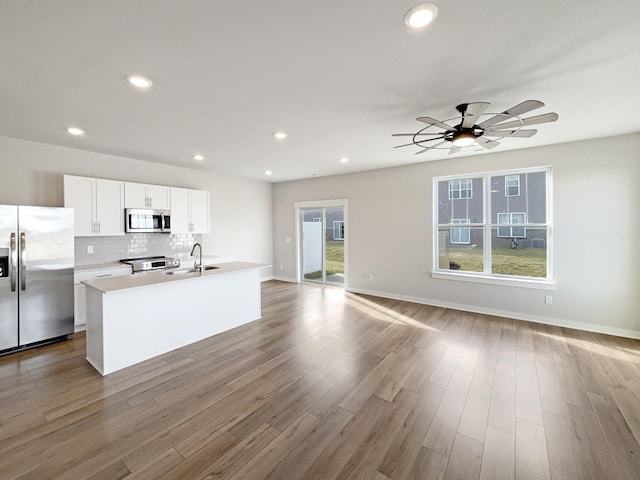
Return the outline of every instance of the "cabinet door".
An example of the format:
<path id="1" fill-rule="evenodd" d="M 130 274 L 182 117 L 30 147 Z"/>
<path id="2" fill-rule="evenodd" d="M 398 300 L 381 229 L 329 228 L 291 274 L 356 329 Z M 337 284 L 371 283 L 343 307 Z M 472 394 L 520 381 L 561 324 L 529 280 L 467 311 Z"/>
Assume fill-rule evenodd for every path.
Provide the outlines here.
<path id="1" fill-rule="evenodd" d="M 183 234 L 190 233 L 189 200 L 189 190 L 187 189 L 173 187 L 170 189 L 171 193 L 171 234 Z"/>
<path id="2" fill-rule="evenodd" d="M 124 182 L 124 208 L 149 208 L 149 205 L 147 203 L 147 196 L 146 185 L 144 184 L 129 182 Z"/>
<path id="3" fill-rule="evenodd" d="M 74 287 L 74 326 L 82 325 L 86 324 L 86 286 L 83 284 L 75 284 Z"/>
<path id="4" fill-rule="evenodd" d="M 94 193 L 95 185 L 95 178 L 80 177 L 64 175 L 64 205 L 65 207 L 74 209 L 74 236 L 78 237 L 95 235 L 95 197 Z"/>
<path id="5" fill-rule="evenodd" d="M 105 236 L 111 236 L 124 235 L 124 182 L 119 181 L 96 179 L 96 218 L 99 225 L 98 235 Z"/>
<path id="6" fill-rule="evenodd" d="M 202 234 L 210 232 L 209 210 L 210 196 L 208 191 L 194 190 L 190 190 L 190 208 L 192 229 L 192 233 Z"/>
<path id="7" fill-rule="evenodd" d="M 150 201 L 150 208 L 158 210 L 170 210 L 171 205 L 170 200 L 171 193 L 170 191 L 170 187 L 154 185 L 147 185 L 147 195 Z"/>

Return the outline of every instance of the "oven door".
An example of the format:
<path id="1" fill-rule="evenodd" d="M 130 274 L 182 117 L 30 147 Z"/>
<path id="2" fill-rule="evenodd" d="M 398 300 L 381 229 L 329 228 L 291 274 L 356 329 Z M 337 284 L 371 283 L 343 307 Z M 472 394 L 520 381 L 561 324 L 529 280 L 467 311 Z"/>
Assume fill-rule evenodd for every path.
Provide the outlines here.
<path id="1" fill-rule="evenodd" d="M 125 232 L 133 233 L 138 232 L 163 232 L 163 228 L 164 216 L 162 211 L 158 211 L 142 209 L 125 209 L 125 218 L 126 222 L 125 227 Z"/>

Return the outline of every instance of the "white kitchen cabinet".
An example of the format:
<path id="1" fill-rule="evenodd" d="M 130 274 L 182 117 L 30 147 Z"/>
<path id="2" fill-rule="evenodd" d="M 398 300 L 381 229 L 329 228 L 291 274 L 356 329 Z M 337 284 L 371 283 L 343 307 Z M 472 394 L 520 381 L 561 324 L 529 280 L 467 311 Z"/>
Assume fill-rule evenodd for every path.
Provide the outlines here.
<path id="1" fill-rule="evenodd" d="M 171 187 L 171 234 L 178 234 L 193 233 L 195 234 L 210 233 L 210 193 L 207 191 Z"/>
<path id="2" fill-rule="evenodd" d="M 143 184 L 131 182 L 125 182 L 125 201 L 124 199 L 125 208 L 146 208 L 160 210 L 170 210 L 170 195 L 171 191 L 170 187 L 164 186 Z"/>
<path id="3" fill-rule="evenodd" d="M 111 236 L 124 235 L 124 182 L 111 180 L 64 175 L 64 207 L 74 208 L 74 233 L 75 237 L 92 236 Z"/>
<path id="4" fill-rule="evenodd" d="M 74 274 L 74 323 L 76 331 L 83 330 L 86 323 L 86 318 L 87 314 L 86 307 L 86 286 L 81 281 L 99 278 L 115 276 L 130 275 L 132 271 L 130 266 L 121 265 L 123 266 L 117 266 L 105 268 L 85 269 L 77 269 Z"/>

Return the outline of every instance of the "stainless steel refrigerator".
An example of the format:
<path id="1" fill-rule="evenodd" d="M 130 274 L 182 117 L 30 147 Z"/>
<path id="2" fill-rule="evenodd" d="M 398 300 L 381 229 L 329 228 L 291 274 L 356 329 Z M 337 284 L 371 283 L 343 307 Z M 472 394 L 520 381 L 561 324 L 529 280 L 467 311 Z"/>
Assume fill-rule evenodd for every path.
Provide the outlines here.
<path id="1" fill-rule="evenodd" d="M 74 332 L 74 293 L 73 286 L 74 264 L 74 228 L 73 209 L 50 207 L 0 205 L 0 354 L 64 338 Z"/>

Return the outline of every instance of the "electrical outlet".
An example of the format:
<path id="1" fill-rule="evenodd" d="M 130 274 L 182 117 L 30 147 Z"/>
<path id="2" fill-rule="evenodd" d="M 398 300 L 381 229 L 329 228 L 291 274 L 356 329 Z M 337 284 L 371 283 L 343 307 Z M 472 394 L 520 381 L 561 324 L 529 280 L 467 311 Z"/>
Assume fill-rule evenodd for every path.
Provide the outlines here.
<path id="1" fill-rule="evenodd" d="M 90 245 L 86 247 L 86 251 L 89 255 L 90 254 L 94 253 L 94 247 Z"/>
<path id="2" fill-rule="evenodd" d="M 545 303 L 548 304 L 552 304 L 553 302 L 553 297 L 550 295 L 546 295 L 545 298 Z"/>
<path id="3" fill-rule="evenodd" d="M 372 273 L 369 273 L 368 276 L 369 281 L 373 281 L 374 279 L 374 277 Z"/>
<path id="4" fill-rule="evenodd" d="M 280 264 L 280 270 L 284 270 L 284 265 L 282 264 Z"/>

